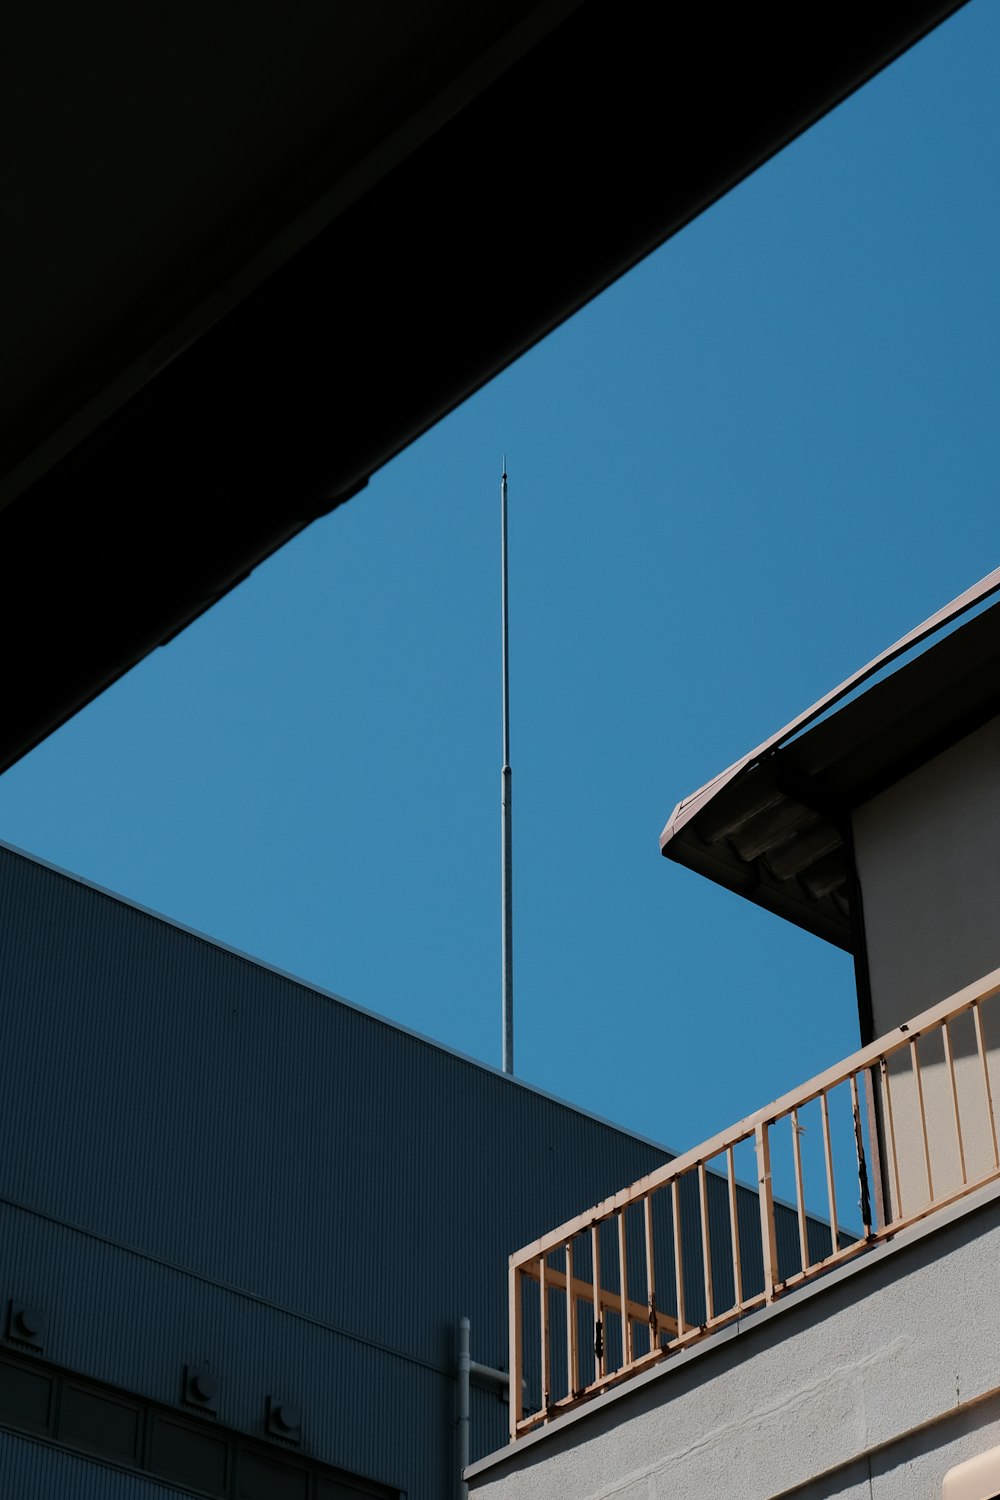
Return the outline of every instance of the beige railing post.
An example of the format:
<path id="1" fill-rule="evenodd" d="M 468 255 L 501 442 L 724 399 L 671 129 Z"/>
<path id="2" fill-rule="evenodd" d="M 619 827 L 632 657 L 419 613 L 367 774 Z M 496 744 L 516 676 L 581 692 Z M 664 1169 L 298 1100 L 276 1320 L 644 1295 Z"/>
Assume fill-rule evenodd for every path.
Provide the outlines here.
<path id="1" fill-rule="evenodd" d="M 759 1203 L 764 1272 L 764 1290 L 767 1301 L 773 1300 L 778 1279 L 778 1270 L 768 1124 L 760 1121 L 755 1127 L 755 1145 L 757 1160 L 759 1188 Z"/>
<path id="2" fill-rule="evenodd" d="M 509 1374 L 509 1416 L 511 1441 L 516 1440 L 519 1424 L 523 1416 L 523 1384 L 521 1276 L 518 1265 L 511 1263 L 509 1273 L 509 1347 L 508 1352 Z"/>
<path id="3" fill-rule="evenodd" d="M 598 1380 L 605 1374 L 605 1356 L 604 1352 L 606 1347 L 601 1294 L 601 1277 L 599 1227 L 595 1222 L 591 1230 L 593 1294 L 594 1343 L 595 1375 Z"/>
<path id="4" fill-rule="evenodd" d="M 798 1110 L 793 1108 L 790 1113 L 790 1120 L 796 1192 L 796 1206 L 801 1266 L 803 1273 L 807 1271 L 811 1262 L 811 1256 L 809 1250 L 801 1154 L 801 1143 L 800 1138 L 803 1128 L 799 1123 Z"/>
<path id="5" fill-rule="evenodd" d="M 580 1383 L 577 1331 L 577 1310 L 574 1283 L 572 1240 L 567 1240 L 565 1249 L 566 1263 L 566 1301 L 567 1375 L 568 1393 L 574 1397 L 578 1392 Z"/>
<path id="6" fill-rule="evenodd" d="M 959 1096 L 949 1024 L 946 1019 L 941 1027 L 945 1058 L 949 1076 L 961 1178 L 963 1185 L 968 1181 L 965 1150 L 960 1110 Z"/>
<path id="7" fill-rule="evenodd" d="M 996 1121 L 994 1112 L 986 1048 L 983 1035 L 980 1003 L 978 1000 L 972 1007 L 977 1048 L 982 1068 L 986 1111 L 991 1133 L 994 1167 L 1000 1170 L 1000 1149 L 998 1145 Z"/>
<path id="8" fill-rule="evenodd" d="M 734 1282 L 735 1306 L 741 1308 L 743 1301 L 743 1291 L 738 1202 L 736 1183 L 734 1153 L 732 1145 L 727 1148 L 727 1171 L 732 1257 Z"/>
<path id="9" fill-rule="evenodd" d="M 831 1254 L 836 1254 L 839 1247 L 839 1231 L 838 1227 L 834 1169 L 829 1113 L 828 1093 L 824 1090 L 820 1095 L 822 1129 L 829 1215 L 829 1228 L 831 1244 Z"/>
<path id="10" fill-rule="evenodd" d="M 916 1088 L 916 1095 L 920 1124 L 927 1192 L 927 1203 L 933 1202 L 934 1191 L 927 1117 L 924 1100 L 921 1068 L 918 1050 L 919 1033 L 908 1042 L 911 1061 L 911 1068 Z"/>
<path id="11" fill-rule="evenodd" d="M 870 1240 L 872 1232 L 871 1188 L 865 1151 L 860 1099 L 857 1074 L 852 1074 L 850 1080 L 851 1099 L 854 1129 L 855 1152 L 857 1164 L 859 1188 L 859 1207 L 861 1212 L 864 1237 Z"/>
<path id="12" fill-rule="evenodd" d="M 680 1199 L 678 1182 L 675 1178 L 670 1184 L 675 1268 L 675 1287 L 678 1335 L 682 1335 L 685 1330 L 685 1308 L 682 1240 L 680 1216 Z"/>
<path id="13" fill-rule="evenodd" d="M 651 1350 L 658 1346 L 658 1324 L 655 1295 L 655 1262 L 653 1232 L 652 1201 L 652 1194 L 647 1194 L 643 1201 L 647 1290 L 647 1299 L 649 1311 L 650 1345 Z"/>
<path id="14" fill-rule="evenodd" d="M 714 1316 L 714 1299 L 713 1274 L 711 1256 L 707 1177 L 706 1165 L 703 1161 L 698 1168 L 698 1176 L 704 1286 L 705 1310 L 705 1321 L 710 1322 Z"/>
<path id="15" fill-rule="evenodd" d="M 623 1207 L 618 1216 L 619 1274 L 621 1309 L 621 1337 L 622 1367 L 631 1365 L 633 1355 L 632 1326 L 628 1310 L 627 1267 L 626 1229 L 625 1207 Z"/>
<path id="16" fill-rule="evenodd" d="M 550 1386 L 549 1316 L 547 1266 L 545 1253 L 539 1257 L 538 1276 L 540 1291 L 540 1318 L 539 1322 L 541 1379 L 541 1409 L 547 1416 L 551 1400 Z"/>
<path id="17" fill-rule="evenodd" d="M 873 1228 L 881 1230 L 892 1220 L 892 1192 L 889 1175 L 890 1165 L 885 1136 L 885 1123 L 879 1101 L 880 1070 L 877 1063 L 863 1070 L 865 1105 L 870 1147 L 869 1176 L 870 1192 L 873 1198 Z"/>
<path id="18" fill-rule="evenodd" d="M 903 1216 L 903 1212 L 898 1155 L 896 1141 L 890 1074 L 887 1057 L 881 1057 L 878 1062 L 882 1084 L 882 1097 L 885 1109 L 885 1118 L 888 1128 L 888 1143 L 891 1166 L 891 1187 L 894 1192 L 894 1200 L 891 1205 L 891 1212 L 887 1215 L 886 1224 L 900 1220 Z"/>

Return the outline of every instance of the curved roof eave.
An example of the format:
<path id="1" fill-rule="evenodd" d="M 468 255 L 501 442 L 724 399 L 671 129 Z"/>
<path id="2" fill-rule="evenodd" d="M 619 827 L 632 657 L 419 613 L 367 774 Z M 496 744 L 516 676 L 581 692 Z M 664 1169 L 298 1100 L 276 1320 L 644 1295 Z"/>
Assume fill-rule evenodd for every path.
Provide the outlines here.
<path id="1" fill-rule="evenodd" d="M 663 855 L 847 951 L 856 951 L 859 939 L 856 871 L 853 850 L 853 810 L 1000 713 L 1000 606 L 985 607 L 1000 588 L 1000 569 L 994 570 L 885 650 L 727 770 L 677 804 L 660 838 Z"/>
<path id="2" fill-rule="evenodd" d="M 765 757 L 806 728 L 887 665 L 992 594 L 1000 590 L 1000 568 L 996 568 L 878 655 L 757 747 L 696 791 L 677 803 L 660 836 L 661 853 L 667 854 L 667 847 L 683 828 L 725 788 L 734 782 L 741 773 L 762 761 Z"/>

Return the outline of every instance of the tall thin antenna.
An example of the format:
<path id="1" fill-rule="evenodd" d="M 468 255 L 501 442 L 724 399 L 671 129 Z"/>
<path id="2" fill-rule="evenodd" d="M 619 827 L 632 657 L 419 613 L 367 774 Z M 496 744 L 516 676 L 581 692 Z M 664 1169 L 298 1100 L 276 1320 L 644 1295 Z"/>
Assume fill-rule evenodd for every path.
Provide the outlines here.
<path id="1" fill-rule="evenodd" d="M 502 605 L 503 744 L 502 791 L 502 905 L 503 1073 L 512 1075 L 514 1071 L 513 1052 L 513 953 L 512 930 L 512 779 L 510 759 L 508 608 L 507 476 L 505 454 L 501 479 Z"/>

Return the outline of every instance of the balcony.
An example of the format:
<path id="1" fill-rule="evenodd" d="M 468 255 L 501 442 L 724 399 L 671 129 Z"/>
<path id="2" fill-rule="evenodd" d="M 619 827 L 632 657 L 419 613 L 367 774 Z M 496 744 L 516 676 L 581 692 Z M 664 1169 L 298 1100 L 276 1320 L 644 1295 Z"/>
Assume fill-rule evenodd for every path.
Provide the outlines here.
<path id="1" fill-rule="evenodd" d="M 1000 1153 L 993 1099 L 1000 1038 L 999 969 L 916 1017 L 819 1076 L 510 1256 L 509 1274 L 511 1388 L 510 1433 L 512 1442 L 745 1317 L 907 1231 L 1000 1177 Z"/>

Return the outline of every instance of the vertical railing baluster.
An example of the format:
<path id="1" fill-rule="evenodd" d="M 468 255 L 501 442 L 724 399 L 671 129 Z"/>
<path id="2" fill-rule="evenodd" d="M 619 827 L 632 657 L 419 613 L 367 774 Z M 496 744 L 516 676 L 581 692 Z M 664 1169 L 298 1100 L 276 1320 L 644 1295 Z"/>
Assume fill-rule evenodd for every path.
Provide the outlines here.
<path id="1" fill-rule="evenodd" d="M 857 1074 L 851 1074 L 850 1081 L 856 1156 L 859 1185 L 859 1203 L 865 1240 L 871 1238 L 872 1220 L 870 1190 L 863 1135 L 860 1102 L 857 1084 Z"/>
<path id="2" fill-rule="evenodd" d="M 705 1322 L 714 1318 L 714 1297 L 710 1242 L 706 1167 L 704 1161 L 698 1166 L 703 1268 L 705 1299 Z"/>
<path id="3" fill-rule="evenodd" d="M 921 1072 L 917 1048 L 917 1038 L 912 1038 L 909 1044 L 912 1068 L 915 1080 L 923 1146 L 928 1196 L 929 1202 L 933 1202 L 934 1196 L 932 1171 L 930 1158 L 929 1141 L 923 1093 Z"/>
<path id="4" fill-rule="evenodd" d="M 997 1128 L 993 1105 L 992 1092 L 989 1074 L 988 1057 L 984 1040 L 980 1007 L 980 1002 L 976 1001 L 972 1007 L 975 1029 L 977 1047 L 981 1061 L 987 1114 L 991 1130 L 994 1165 L 995 1170 L 1000 1169 L 1000 1149 L 998 1145 Z"/>
<path id="5" fill-rule="evenodd" d="M 826 1176 L 830 1219 L 831 1253 L 836 1254 L 839 1249 L 839 1236 L 834 1179 L 832 1145 L 831 1140 L 827 1091 L 823 1091 L 820 1096 Z"/>
<path id="6" fill-rule="evenodd" d="M 623 1206 L 618 1215 L 619 1275 L 621 1307 L 621 1349 L 622 1367 L 626 1368 L 632 1361 L 632 1351 L 633 1345 L 631 1321 L 628 1314 L 627 1266 L 626 1257 L 626 1210 Z"/>
<path id="7" fill-rule="evenodd" d="M 652 1209 L 652 1192 L 644 1197 L 644 1222 L 647 1294 L 649 1313 L 650 1343 L 650 1353 L 659 1346 L 658 1313 L 656 1303 L 654 1243 Z"/>
<path id="8" fill-rule="evenodd" d="M 676 1178 L 671 1181 L 671 1195 L 675 1272 L 675 1287 L 677 1314 L 678 1336 L 683 1335 L 686 1323 L 683 1272 L 683 1257 L 681 1231 L 679 1183 Z"/>
<path id="9" fill-rule="evenodd" d="M 886 1119 L 888 1125 L 893 1184 L 895 1192 L 895 1201 L 892 1207 L 891 1222 L 900 1219 L 903 1213 L 898 1158 L 896 1143 L 892 1102 L 889 1065 L 887 1057 L 881 1057 L 880 1062 L 880 1071 L 883 1089 Z"/>
<path id="10" fill-rule="evenodd" d="M 544 1252 L 539 1258 L 540 1316 L 541 1391 L 541 1404 L 543 1413 L 547 1414 L 550 1403 L 550 1371 L 549 1326 L 547 1271 L 547 1259 Z"/>
<path id="11" fill-rule="evenodd" d="M 885 1124 L 878 1106 L 878 1063 L 863 1069 L 863 1081 L 865 1101 L 865 1110 L 869 1131 L 869 1152 L 870 1156 L 869 1175 L 874 1197 L 874 1229 L 884 1229 L 891 1219 L 891 1187 L 886 1173 L 888 1164 L 885 1147 Z"/>
<path id="12" fill-rule="evenodd" d="M 594 1224 L 591 1228 L 593 1291 L 595 1381 L 602 1379 L 605 1372 L 605 1354 L 606 1344 L 602 1310 L 599 1232 L 599 1224 Z"/>
<path id="13" fill-rule="evenodd" d="M 575 1396 L 580 1387 L 576 1305 L 573 1259 L 572 1241 L 567 1241 L 565 1249 L 567 1362 L 568 1395 Z"/>
<path id="14" fill-rule="evenodd" d="M 738 1198 L 735 1176 L 734 1154 L 732 1145 L 727 1150 L 727 1170 L 733 1270 L 734 1279 L 735 1307 L 742 1307 L 743 1292 L 739 1233 Z"/>
<path id="15" fill-rule="evenodd" d="M 758 1123 L 755 1128 L 755 1142 L 759 1187 L 758 1192 L 764 1275 L 764 1289 L 766 1300 L 774 1300 L 776 1285 L 779 1279 L 770 1156 L 769 1127 L 767 1123 Z"/>
<path id="16" fill-rule="evenodd" d="M 510 1373 L 509 1394 L 509 1414 L 510 1436 L 512 1441 L 516 1439 L 518 1425 L 523 1416 L 522 1289 L 520 1267 L 511 1260 L 509 1271 L 509 1299 L 508 1360 Z"/>
<path id="17" fill-rule="evenodd" d="M 796 1193 L 798 1232 L 800 1252 L 801 1269 L 804 1274 L 812 1262 L 808 1246 L 807 1224 L 804 1206 L 804 1194 L 800 1136 L 803 1128 L 799 1124 L 797 1108 L 790 1111 Z"/>
<path id="18" fill-rule="evenodd" d="M 962 1184 L 966 1185 L 968 1180 L 963 1137 L 961 1125 L 957 1083 L 949 1023 L 946 1018 L 941 1028 L 946 1062 L 948 1070 L 952 1097 L 959 1162 Z"/>

